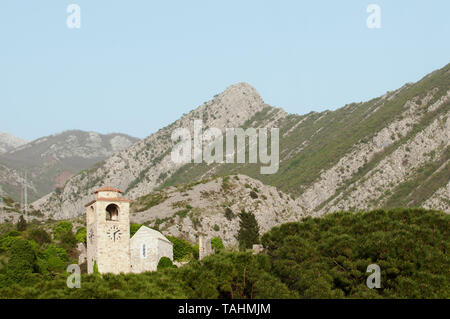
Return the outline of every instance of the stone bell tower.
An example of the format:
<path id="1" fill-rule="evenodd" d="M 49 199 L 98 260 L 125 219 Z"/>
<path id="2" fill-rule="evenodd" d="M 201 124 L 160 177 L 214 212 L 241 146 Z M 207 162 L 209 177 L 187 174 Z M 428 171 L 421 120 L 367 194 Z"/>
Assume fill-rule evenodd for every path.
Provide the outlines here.
<path id="1" fill-rule="evenodd" d="M 129 200 L 120 197 L 121 190 L 110 187 L 103 187 L 94 192 L 95 199 L 85 205 L 86 209 L 87 251 L 87 265 L 88 273 L 93 273 L 95 262 L 100 273 L 126 273 L 130 272 L 130 237 Z"/>

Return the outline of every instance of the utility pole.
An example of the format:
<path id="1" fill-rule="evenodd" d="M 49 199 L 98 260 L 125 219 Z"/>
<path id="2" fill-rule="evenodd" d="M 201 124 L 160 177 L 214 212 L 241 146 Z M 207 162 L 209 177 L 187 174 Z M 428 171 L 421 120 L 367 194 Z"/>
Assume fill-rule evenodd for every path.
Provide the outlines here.
<path id="1" fill-rule="evenodd" d="M 3 190 L 1 184 L 0 187 L 0 208 L 2 213 L 4 209 L 3 204 L 4 204 L 3 201 L 3 197 L 2 193 L 3 195 Z"/>
<path id="2" fill-rule="evenodd" d="M 25 221 L 28 222 L 28 204 L 27 187 L 27 174 L 25 171 L 25 177 L 24 190 L 24 194 L 25 210 Z"/>
<path id="3" fill-rule="evenodd" d="M 23 213 L 23 200 L 24 194 L 23 189 L 24 191 L 24 185 L 23 176 L 20 174 L 19 173 L 20 179 L 20 204 L 19 209 L 20 213 Z"/>
<path id="4" fill-rule="evenodd" d="M 27 174 L 25 171 L 24 176 L 23 178 L 21 175 L 20 180 L 21 185 L 20 200 L 20 210 L 24 216 L 26 222 L 28 222 L 28 203 L 27 184 Z"/>

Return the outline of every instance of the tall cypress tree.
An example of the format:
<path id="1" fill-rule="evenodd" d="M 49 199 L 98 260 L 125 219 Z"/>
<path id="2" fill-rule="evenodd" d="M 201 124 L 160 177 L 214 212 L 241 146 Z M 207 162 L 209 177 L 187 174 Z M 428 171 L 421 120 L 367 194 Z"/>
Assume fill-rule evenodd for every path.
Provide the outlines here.
<path id="1" fill-rule="evenodd" d="M 16 226 L 18 231 L 22 231 L 26 230 L 27 226 L 27 224 L 22 214 L 19 218 L 19 219 Z"/>
<path id="2" fill-rule="evenodd" d="M 252 212 L 246 212 L 243 208 L 239 215 L 240 219 L 240 228 L 237 235 L 237 239 L 239 243 L 240 250 L 251 249 L 253 244 L 259 244 L 259 226 L 255 217 Z"/>

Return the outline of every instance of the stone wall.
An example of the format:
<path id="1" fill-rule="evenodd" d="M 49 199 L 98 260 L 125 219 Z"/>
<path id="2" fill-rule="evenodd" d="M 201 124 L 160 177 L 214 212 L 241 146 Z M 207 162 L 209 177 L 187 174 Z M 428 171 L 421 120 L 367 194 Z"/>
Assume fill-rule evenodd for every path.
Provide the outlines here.
<path id="1" fill-rule="evenodd" d="M 158 263 L 161 257 L 167 257 L 171 260 L 173 260 L 173 244 L 160 233 L 152 229 L 142 226 L 130 240 L 130 250 L 131 272 L 135 273 L 139 273 L 147 271 L 156 271 Z"/>
<path id="2" fill-rule="evenodd" d="M 206 237 L 205 235 L 199 235 L 199 260 L 200 260 L 209 255 L 213 253 L 211 246 L 211 239 Z"/>

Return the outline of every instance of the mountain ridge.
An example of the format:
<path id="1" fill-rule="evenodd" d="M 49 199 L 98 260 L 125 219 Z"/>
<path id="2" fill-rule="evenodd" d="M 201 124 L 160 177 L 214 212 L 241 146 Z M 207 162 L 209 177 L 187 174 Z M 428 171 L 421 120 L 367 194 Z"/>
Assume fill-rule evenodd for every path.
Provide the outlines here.
<path id="1" fill-rule="evenodd" d="M 128 147 L 139 139 L 120 133 L 103 134 L 78 130 L 69 130 L 39 138 L 22 145 L 0 155 L 0 165 L 3 169 L 0 173 L 0 182 L 6 195 L 18 200 L 20 196 L 21 180 L 27 172 L 29 195 L 30 200 L 37 199 L 59 187 L 64 186 L 66 180 L 81 170 L 87 168 L 121 150 Z"/>
<path id="2" fill-rule="evenodd" d="M 25 140 L 6 132 L 0 132 L 0 154 L 5 153 L 14 149 L 24 144 L 28 143 L 29 142 Z"/>
<path id="3" fill-rule="evenodd" d="M 70 179 L 61 195 L 53 194 L 39 204 L 55 218 L 65 218 L 83 213 L 82 203 L 94 188 L 108 184 L 125 190 L 128 197 L 132 199 L 148 194 L 156 189 L 182 184 L 216 175 L 220 176 L 236 174 L 248 175 L 296 197 L 297 204 L 311 214 L 320 215 L 331 211 L 345 209 L 353 210 L 368 209 L 401 203 L 407 205 L 436 205 L 445 211 L 450 211 L 448 203 L 449 181 L 447 161 L 450 99 L 450 64 L 423 77 L 419 82 L 405 84 L 400 88 L 365 102 L 348 104 L 333 111 L 313 112 L 304 115 L 288 114 L 284 110 L 267 105 L 254 88 L 245 83 L 236 84 L 174 122 L 131 147 L 111 157 L 104 162 Z M 206 127 L 280 127 L 280 170 L 272 175 L 259 175 L 259 164 L 196 164 L 176 165 L 170 161 L 170 132 L 177 127 L 191 127 L 193 119 L 201 119 Z M 424 168 L 429 169 L 431 180 L 429 190 L 421 190 L 419 180 Z M 408 202 L 401 202 L 408 197 L 414 197 Z M 432 174 L 440 167 L 440 174 Z M 437 168 L 433 167 L 438 162 L 442 164 Z"/>

